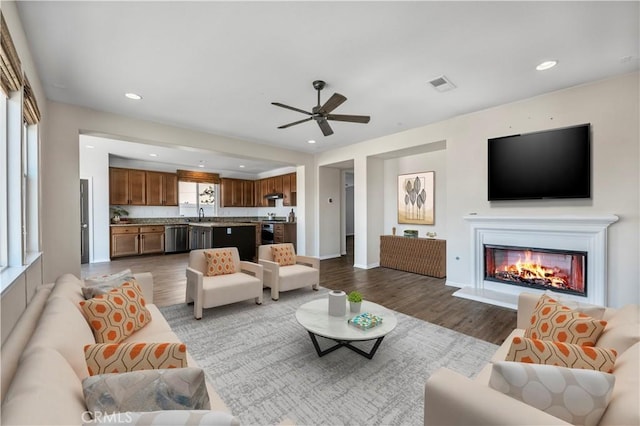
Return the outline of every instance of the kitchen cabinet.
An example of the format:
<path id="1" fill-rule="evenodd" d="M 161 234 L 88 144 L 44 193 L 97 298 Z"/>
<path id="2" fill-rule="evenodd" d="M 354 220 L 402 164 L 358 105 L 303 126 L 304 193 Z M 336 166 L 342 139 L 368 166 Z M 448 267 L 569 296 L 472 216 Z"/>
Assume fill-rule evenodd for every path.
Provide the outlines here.
<path id="1" fill-rule="evenodd" d="M 296 206 L 297 200 L 296 177 L 296 173 L 291 173 L 282 176 L 282 180 L 283 206 Z"/>
<path id="2" fill-rule="evenodd" d="M 274 223 L 274 244 L 285 243 L 293 243 L 295 249 L 297 244 L 297 225 L 294 223 Z"/>
<path id="3" fill-rule="evenodd" d="M 254 182 L 249 180 L 226 178 L 221 178 L 221 207 L 254 207 Z"/>
<path id="4" fill-rule="evenodd" d="M 111 258 L 125 256 L 137 255 L 139 252 L 139 240 L 138 236 L 139 228 L 131 226 L 133 227 L 111 227 Z"/>
<path id="5" fill-rule="evenodd" d="M 260 181 L 261 193 L 259 201 L 258 206 L 265 207 L 275 206 L 275 200 L 269 200 L 264 198 L 269 192 L 269 179 L 261 179 Z"/>
<path id="6" fill-rule="evenodd" d="M 164 226 L 119 226 L 115 227 L 111 227 L 111 258 L 126 256 L 131 256 L 156 253 L 164 253 Z"/>
<path id="7" fill-rule="evenodd" d="M 115 168 L 109 168 L 109 201 L 110 205 L 146 205 L 146 172 L 142 170 Z"/>
<path id="8" fill-rule="evenodd" d="M 146 205 L 161 206 L 178 206 L 178 180 L 176 174 L 161 172 L 146 171 Z"/>
<path id="9" fill-rule="evenodd" d="M 164 226 L 141 226 L 139 233 L 139 254 L 164 253 L 165 248 L 164 231 L 165 230 Z"/>

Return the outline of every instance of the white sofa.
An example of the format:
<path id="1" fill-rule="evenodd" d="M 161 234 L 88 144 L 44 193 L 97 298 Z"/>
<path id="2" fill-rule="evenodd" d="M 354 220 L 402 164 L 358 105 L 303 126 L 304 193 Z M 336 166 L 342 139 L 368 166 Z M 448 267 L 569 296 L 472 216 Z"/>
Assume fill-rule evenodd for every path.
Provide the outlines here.
<path id="1" fill-rule="evenodd" d="M 540 295 L 521 293 L 518 303 L 517 327 L 494 355 L 490 363 L 472 380 L 446 368 L 438 369 L 427 381 L 425 386 L 424 425 L 568 425 L 565 421 L 495 390 L 488 385 L 494 362 L 504 361 L 514 336 L 523 336 Z M 614 368 L 615 382 L 611 400 L 604 414 L 600 420 L 599 425 L 623 426 L 640 424 L 640 324 L 640 310 L 638 305 L 628 305 L 620 309 L 606 308 L 603 317 L 608 323 L 596 346 L 615 349 L 618 353 Z"/>
<path id="2" fill-rule="evenodd" d="M 71 274 L 66 274 L 57 279 L 54 285 L 43 286 L 39 289 L 2 347 L 1 358 L 2 366 L 2 390 L 1 425 L 66 425 L 81 424 L 87 419 L 81 381 L 88 375 L 84 354 L 84 345 L 96 343 L 93 334 L 78 305 L 83 298 L 81 290 L 82 281 Z M 128 338 L 124 342 L 180 342 L 178 338 L 153 302 L 153 280 L 150 273 L 134 275 L 142 288 L 147 306 L 152 316 L 151 322 Z M 229 410 L 211 386 L 206 383 L 212 410 L 230 413 Z M 188 355 L 188 366 L 197 366 L 194 360 Z"/>

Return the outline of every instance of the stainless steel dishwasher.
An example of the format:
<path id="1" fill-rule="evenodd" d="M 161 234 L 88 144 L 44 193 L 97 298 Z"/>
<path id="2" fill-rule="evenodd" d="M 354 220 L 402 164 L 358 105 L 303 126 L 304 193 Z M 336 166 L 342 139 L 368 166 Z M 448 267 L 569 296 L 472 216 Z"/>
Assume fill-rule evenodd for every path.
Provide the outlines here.
<path id="1" fill-rule="evenodd" d="M 189 250 L 188 243 L 188 225 L 184 224 L 173 224 L 171 225 L 165 225 L 165 253 L 170 253 L 185 252 Z"/>

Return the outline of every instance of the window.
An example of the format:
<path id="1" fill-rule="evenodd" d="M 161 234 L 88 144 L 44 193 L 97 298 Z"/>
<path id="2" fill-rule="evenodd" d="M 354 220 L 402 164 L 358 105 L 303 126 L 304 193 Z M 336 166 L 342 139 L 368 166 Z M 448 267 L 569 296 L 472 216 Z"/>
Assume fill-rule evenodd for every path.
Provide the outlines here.
<path id="1" fill-rule="evenodd" d="M 7 198 L 8 194 L 7 171 L 7 120 L 7 100 L 4 96 L 0 96 L 0 121 L 2 132 L 0 132 L 0 221 L 0 271 L 4 269 L 8 264 L 8 243 L 7 212 Z"/>
<path id="2" fill-rule="evenodd" d="M 179 181 L 179 212 L 180 216 L 189 217 L 198 217 L 200 209 L 202 207 L 205 217 L 217 216 L 217 201 L 218 185 L 210 183 L 200 183 Z"/>

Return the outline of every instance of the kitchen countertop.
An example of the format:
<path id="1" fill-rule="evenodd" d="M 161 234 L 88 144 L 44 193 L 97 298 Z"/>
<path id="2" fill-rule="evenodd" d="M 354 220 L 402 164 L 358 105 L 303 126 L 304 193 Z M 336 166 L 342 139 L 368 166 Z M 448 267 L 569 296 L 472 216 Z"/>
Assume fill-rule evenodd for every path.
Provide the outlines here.
<path id="1" fill-rule="evenodd" d="M 151 222 L 143 223 L 124 223 L 110 224 L 111 227 L 116 227 L 133 226 L 137 227 L 150 226 L 163 226 L 182 225 L 186 225 L 206 227 L 219 227 L 242 226 L 255 226 L 260 224 L 261 222 L 258 221 L 254 222 L 190 222 L 168 223 L 155 223 Z"/>

